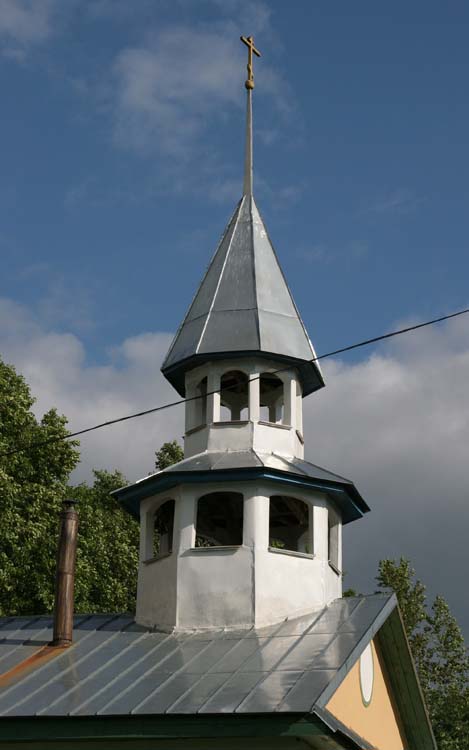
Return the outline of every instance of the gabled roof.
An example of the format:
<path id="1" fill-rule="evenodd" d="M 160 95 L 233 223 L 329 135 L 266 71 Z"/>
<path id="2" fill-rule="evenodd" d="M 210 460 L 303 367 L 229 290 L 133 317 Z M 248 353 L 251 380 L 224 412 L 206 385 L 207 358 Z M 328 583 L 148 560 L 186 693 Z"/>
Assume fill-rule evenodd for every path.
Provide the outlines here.
<path id="1" fill-rule="evenodd" d="M 352 481 L 297 457 L 287 457 L 274 453 L 265 453 L 251 449 L 239 451 L 205 451 L 183 460 L 163 470 L 147 476 L 132 484 L 112 492 L 128 511 L 138 518 L 141 499 L 183 483 L 230 481 L 239 481 L 262 478 L 284 484 L 319 490 L 331 496 L 341 511 L 342 520 L 344 524 L 360 518 L 370 509 Z"/>
<path id="2" fill-rule="evenodd" d="M 76 618 L 73 646 L 35 669 L 16 672 L 9 684 L 4 678 L 0 693 L 0 716 L 35 716 L 151 714 L 309 712 L 322 703 L 321 696 L 341 681 L 350 659 L 355 660 L 395 606 L 395 599 L 388 594 L 335 600 L 330 606 L 302 617 L 285 621 L 266 628 L 241 631 L 203 631 L 172 634 L 151 631 L 135 624 L 132 616 L 122 615 L 94 615 Z M 3 675 L 51 640 L 51 617 L 31 618 L 1 618 L 0 668 Z"/>
<path id="3" fill-rule="evenodd" d="M 163 373 L 179 392 L 184 396 L 184 371 L 209 359 L 253 354 L 274 358 L 297 367 L 303 384 L 303 396 L 324 386 L 324 382 L 318 363 L 311 361 L 316 355 L 299 314 L 252 195 L 244 195 L 238 204 L 192 303 L 174 339 L 161 369 Z"/>
<path id="4" fill-rule="evenodd" d="M 435 747 L 394 595 L 378 594 L 370 596 L 339 599 L 321 610 L 265 628 L 240 631 L 199 631 L 171 634 L 152 631 L 137 625 L 130 615 L 84 615 L 75 617 L 73 645 L 69 649 L 44 650 L 52 636 L 52 617 L 0 618 L 0 740 L 4 720 L 10 723 L 15 719 L 67 717 L 74 728 L 73 719 L 124 717 L 131 718 L 158 717 L 224 717 L 224 721 L 241 715 L 310 716 L 339 739 L 345 735 L 353 744 L 336 743 L 330 747 L 370 747 L 327 713 L 326 704 L 371 639 L 377 634 L 388 665 L 391 680 L 406 734 L 414 750 L 426 750 Z M 63 719 L 60 728 L 63 737 L 68 733 Z M 16 731 L 28 726 L 27 722 L 19 725 Z"/>

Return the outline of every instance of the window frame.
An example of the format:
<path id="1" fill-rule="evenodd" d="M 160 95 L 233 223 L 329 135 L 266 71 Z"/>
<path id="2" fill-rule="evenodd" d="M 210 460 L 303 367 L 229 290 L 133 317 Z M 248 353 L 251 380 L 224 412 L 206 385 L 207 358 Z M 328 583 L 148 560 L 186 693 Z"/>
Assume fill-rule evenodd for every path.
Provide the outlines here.
<path id="1" fill-rule="evenodd" d="M 148 511 L 146 515 L 146 531 L 145 558 L 143 562 L 146 564 L 155 562 L 170 557 L 174 551 L 175 529 L 176 505 L 176 499 L 171 497 L 166 497 L 157 503 L 157 505 Z M 169 551 L 162 553 L 155 554 L 154 547 L 155 524 L 157 516 L 163 507 L 172 502 L 172 525 L 170 538 L 171 542 Z"/>
<path id="2" fill-rule="evenodd" d="M 193 536 L 192 551 L 214 552 L 218 550 L 236 550 L 244 545 L 244 532 L 245 510 L 245 494 L 242 492 L 225 489 L 205 493 L 197 498 L 194 505 L 194 531 Z M 197 544 L 197 538 L 205 536 L 198 533 L 199 521 L 199 503 L 207 498 L 229 494 L 234 499 L 239 500 L 241 508 L 241 530 L 240 543 L 212 544 L 206 546 Z"/>
<path id="3" fill-rule="evenodd" d="M 269 500 L 268 523 L 268 551 L 278 554 L 283 554 L 311 559 L 315 558 L 314 533 L 314 505 L 309 501 L 295 495 L 270 495 L 268 499 Z M 272 546 L 271 543 L 271 514 L 272 500 L 276 498 L 283 498 L 293 500 L 301 503 L 306 506 L 308 513 L 308 521 L 306 533 L 307 535 L 307 545 L 311 551 L 304 551 Z"/>

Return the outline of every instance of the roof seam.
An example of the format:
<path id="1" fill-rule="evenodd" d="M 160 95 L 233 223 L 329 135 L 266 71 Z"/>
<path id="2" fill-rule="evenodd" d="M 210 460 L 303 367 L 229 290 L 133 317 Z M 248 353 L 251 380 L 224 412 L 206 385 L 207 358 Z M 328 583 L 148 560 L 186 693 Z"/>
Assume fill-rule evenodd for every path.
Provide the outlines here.
<path id="1" fill-rule="evenodd" d="M 185 671 L 192 661 L 197 658 L 207 650 L 211 646 L 211 641 L 209 641 L 206 646 L 189 659 L 182 667 L 169 674 L 168 678 L 161 683 L 142 700 L 134 706 L 130 713 L 133 715 L 137 714 L 138 709 L 142 708 L 151 698 L 175 679 L 180 674 Z M 167 655 L 160 664 L 164 662 L 171 655 Z M 170 706 L 167 706 L 163 713 L 166 713 Z"/>
<path id="2" fill-rule="evenodd" d="M 213 255 L 208 265 L 205 273 L 193 296 L 193 297 L 185 315 L 177 330 L 175 335 L 163 362 L 162 369 L 164 368 L 166 363 L 170 357 L 173 350 L 178 340 L 180 334 L 185 324 L 188 320 L 190 312 L 193 306 L 208 272 L 213 264 L 215 259 L 222 244 L 229 231 L 234 220 L 240 204 L 238 203 L 219 242 Z"/>
<path id="3" fill-rule="evenodd" d="M 252 206 L 254 198 L 251 191 L 249 211 L 252 239 L 251 246 L 253 275 L 254 295 L 257 313 L 255 317 L 256 330 L 259 350 L 261 347 L 260 319 L 259 310 L 259 303 L 257 291 L 257 269 L 256 256 L 255 243 L 254 220 Z"/>
<path id="4" fill-rule="evenodd" d="M 243 207 L 245 199 L 244 195 L 238 207 L 238 212 L 230 238 L 228 247 L 218 279 L 215 291 L 212 298 L 211 303 L 203 328 L 196 346 L 195 353 L 198 353 L 203 341 L 205 334 L 215 303 L 219 290 L 233 242 L 233 240 L 239 220 L 239 217 Z"/>
<path id="5" fill-rule="evenodd" d="M 36 670 L 26 675 L 24 679 L 19 682 L 12 685 L 1 694 L 1 699 L 13 692 L 17 687 L 21 686 L 33 679 L 44 670 L 45 670 L 50 666 L 50 662 L 46 662 Z M 12 704 L 5 712 L 6 715 L 14 708 L 23 704 L 29 700 L 34 695 L 43 690 L 45 686 L 52 681 L 53 681 L 54 677 L 51 678 L 20 700 Z M 97 629 L 94 629 L 80 639 L 79 643 L 83 643 L 95 633 Z M 54 663 L 57 664 L 57 662 L 65 657 L 67 652 L 63 652 L 58 655 Z M 87 653 L 73 665 L 81 663 L 81 661 L 96 649 L 92 649 L 92 651 Z M 64 673 L 68 672 L 75 667 L 70 667 L 64 671 Z M 115 614 L 109 621 L 109 622 L 115 619 Z"/>
<path id="6" fill-rule="evenodd" d="M 127 686 L 127 688 L 107 702 L 101 708 L 97 713 L 97 715 L 102 715 L 108 708 L 110 706 L 127 693 L 136 685 L 144 679 L 154 668 L 156 664 L 152 664 L 148 669 L 144 671 L 140 677 Z M 92 697 L 95 697 L 110 685 L 125 675 L 138 664 L 147 659 L 150 654 L 152 654 L 172 638 L 171 634 L 167 634 L 167 637 L 158 643 L 149 653 L 144 655 L 125 670 L 117 675 L 115 678 L 102 689 Z M 166 656 L 170 656 L 174 652 L 174 649 Z M 91 699 L 87 699 L 84 705 Z"/>

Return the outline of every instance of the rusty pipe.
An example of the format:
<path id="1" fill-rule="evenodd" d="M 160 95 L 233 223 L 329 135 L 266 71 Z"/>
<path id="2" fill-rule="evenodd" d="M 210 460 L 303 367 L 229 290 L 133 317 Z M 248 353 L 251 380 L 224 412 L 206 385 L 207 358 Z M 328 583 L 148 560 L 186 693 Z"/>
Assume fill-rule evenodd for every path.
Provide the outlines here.
<path id="1" fill-rule="evenodd" d="M 77 537 L 79 521 L 78 514 L 75 508 L 75 500 L 67 499 L 63 501 L 60 517 L 59 538 L 57 556 L 54 616 L 53 635 L 52 646 L 68 646 L 72 645 L 73 631 L 74 590 Z"/>

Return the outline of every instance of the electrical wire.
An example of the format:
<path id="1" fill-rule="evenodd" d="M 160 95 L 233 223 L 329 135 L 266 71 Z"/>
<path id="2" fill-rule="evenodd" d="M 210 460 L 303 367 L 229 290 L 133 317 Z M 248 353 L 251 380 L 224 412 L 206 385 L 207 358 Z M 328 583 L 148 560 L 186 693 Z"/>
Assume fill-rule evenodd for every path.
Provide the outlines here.
<path id="1" fill-rule="evenodd" d="M 44 440 L 15 448 L 5 453 L 0 453 L 0 458 L 7 457 L 19 453 L 77 437 L 99 429 L 161 411 L 214 394 L 221 393 L 221 388 L 185 399 L 181 399 L 124 416 L 115 418 L 65 435 L 51 437 Z M 313 363 L 343 353 L 420 329 L 469 313 L 469 308 L 453 313 L 391 332 L 355 343 L 312 358 L 309 362 Z M 292 369 L 292 365 L 267 373 L 273 375 Z M 261 376 L 257 376 L 250 381 L 259 380 Z M 222 390 L 229 390 L 229 386 Z"/>

